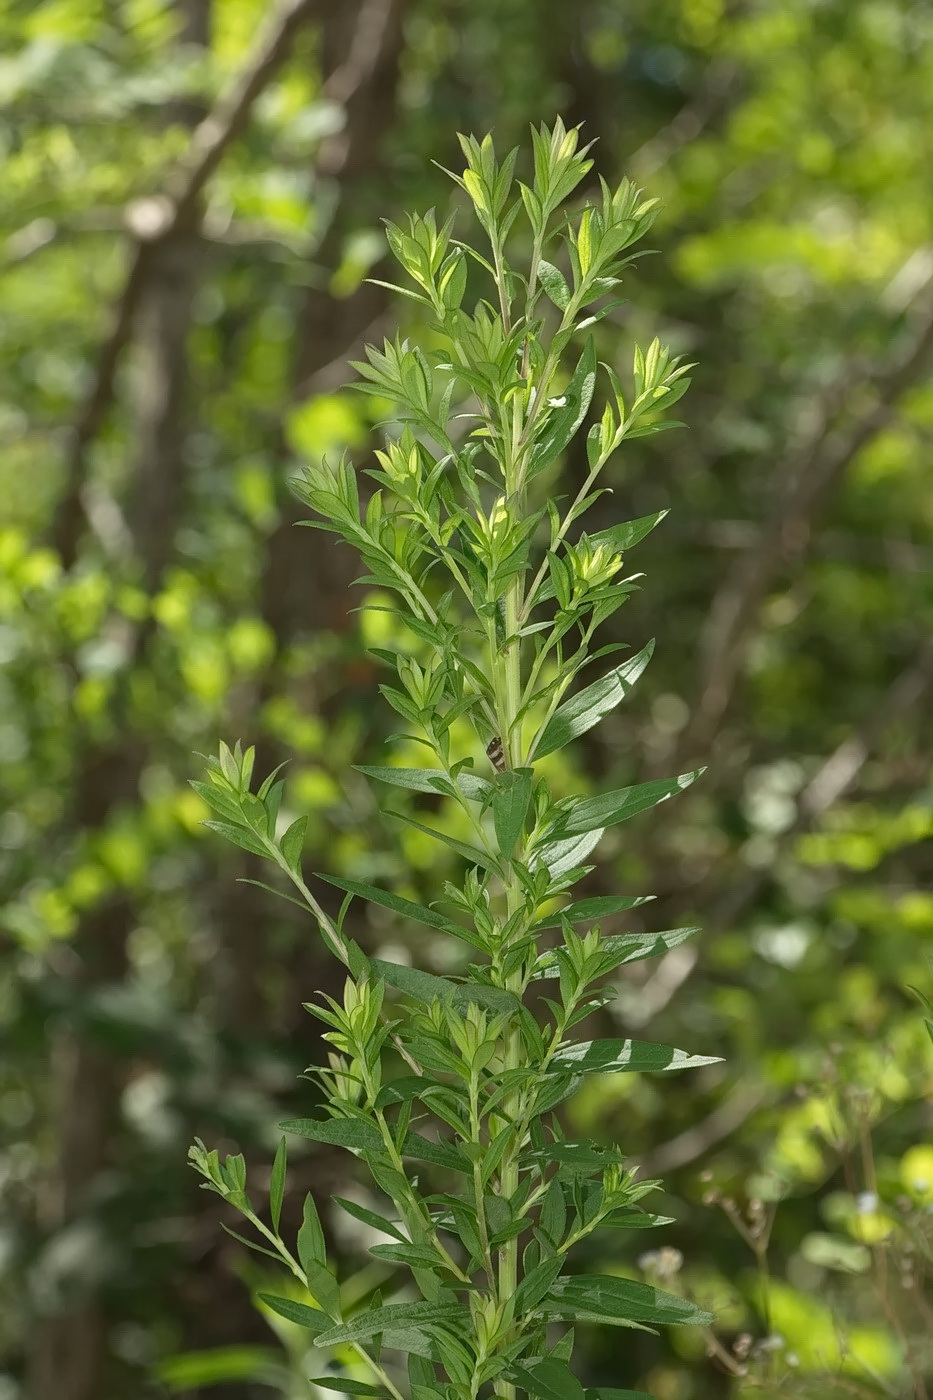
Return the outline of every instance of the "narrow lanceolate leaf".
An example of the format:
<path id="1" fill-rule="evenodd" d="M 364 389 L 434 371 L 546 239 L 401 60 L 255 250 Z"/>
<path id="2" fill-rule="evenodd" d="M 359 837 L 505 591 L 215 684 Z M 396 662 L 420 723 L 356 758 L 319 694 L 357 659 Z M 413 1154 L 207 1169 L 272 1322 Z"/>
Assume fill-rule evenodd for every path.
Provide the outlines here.
<path id="1" fill-rule="evenodd" d="M 552 878 L 559 878 L 582 863 L 598 843 L 604 833 L 604 829 L 596 829 L 581 835 L 576 835 L 551 841 L 538 848 L 535 855 L 536 864 L 546 867 Z"/>
<path id="2" fill-rule="evenodd" d="M 401 1243 L 407 1243 L 406 1238 L 399 1228 L 399 1222 L 390 1221 L 371 1210 L 345 1198 L 334 1197 L 333 1199 L 347 1214 L 377 1230 L 393 1237 Z"/>
<path id="3" fill-rule="evenodd" d="M 547 1297 L 538 1307 L 546 1315 L 568 1319 L 590 1320 L 616 1325 L 662 1324 L 707 1325 L 713 1320 L 711 1315 L 702 1311 L 689 1301 L 640 1282 L 611 1276 L 582 1275 L 558 1280 Z"/>
<path id="4" fill-rule="evenodd" d="M 345 1147 L 351 1150 L 382 1154 L 386 1150 L 380 1131 L 374 1124 L 355 1119 L 335 1119 L 319 1120 L 300 1118 L 284 1121 L 279 1125 L 283 1130 L 316 1142 Z M 402 1155 L 417 1160 L 421 1160 L 446 1169 L 464 1172 L 471 1170 L 470 1165 L 451 1143 L 430 1140 L 410 1131 L 401 1148 Z"/>
<path id="5" fill-rule="evenodd" d="M 289 1299 L 266 1294 L 259 1294 L 260 1301 L 284 1318 L 315 1333 L 322 1332 L 332 1325 L 332 1319 L 320 1310 Z"/>
<path id="6" fill-rule="evenodd" d="M 355 770 L 373 779 L 414 791 L 432 794 L 449 795 L 453 784 L 444 770 L 379 766 L 353 765 Z M 492 787 L 488 780 L 463 771 L 454 781 L 464 796 L 471 800 L 485 801 Z"/>
<path id="7" fill-rule="evenodd" d="M 634 961 L 660 956 L 701 931 L 698 926 L 666 931 L 611 936 L 601 940 L 599 947 L 603 974 Z M 554 950 L 548 950 L 538 958 L 532 975 L 535 980 L 558 977 L 559 967 Z"/>
<path id="8" fill-rule="evenodd" d="M 373 1397 L 387 1397 L 389 1393 L 384 1387 L 354 1380 L 331 1376 L 313 1377 L 311 1383 L 322 1389 L 350 1395 Z"/>
<path id="9" fill-rule="evenodd" d="M 565 449 L 582 423 L 592 400 L 596 379 L 597 363 L 594 342 L 589 339 L 569 383 L 561 395 L 551 401 L 551 412 L 543 432 L 534 448 L 530 475 L 534 475 L 552 463 Z"/>
<path id="10" fill-rule="evenodd" d="M 493 822 L 500 854 L 504 860 L 509 860 L 523 831 L 534 782 L 533 772 L 529 767 L 501 773 L 496 780 L 492 802 Z"/>
<path id="11" fill-rule="evenodd" d="M 475 865 L 494 874 L 499 873 L 495 860 L 487 853 L 467 843 L 461 842 L 443 832 L 415 820 L 402 813 L 389 810 L 385 814 L 397 819 L 448 847 L 463 858 L 471 865 Z"/>
<path id="12" fill-rule="evenodd" d="M 535 934 L 544 930 L 561 926 L 564 919 L 568 919 L 571 923 L 594 922 L 617 913 L 629 911 L 653 900 L 656 896 L 604 896 L 581 900 L 554 912 L 537 921 L 530 931 Z"/>
<path id="13" fill-rule="evenodd" d="M 526 1390 L 536 1400 L 585 1400 L 583 1387 L 574 1376 L 565 1362 L 549 1358 L 539 1358 L 512 1365 L 508 1374 L 511 1381 Z"/>
<path id="14" fill-rule="evenodd" d="M 558 823 L 557 832 L 561 838 L 607 828 L 626 820 L 643 811 L 650 809 L 690 786 L 706 769 L 699 769 L 670 780 L 659 780 L 613 791 L 594 798 L 581 801 Z"/>
<path id="15" fill-rule="evenodd" d="M 437 1000 L 459 1006 L 473 1002 L 499 1012 L 516 1010 L 520 1003 L 514 994 L 506 990 L 468 982 L 460 983 L 413 968 L 372 958 L 371 965 L 379 978 L 425 1005 Z"/>
<path id="16" fill-rule="evenodd" d="M 282 1137 L 277 1150 L 271 1174 L 269 1191 L 270 1205 L 270 1213 L 274 1232 L 278 1232 L 285 1189 L 287 1158 L 286 1138 Z"/>
<path id="17" fill-rule="evenodd" d="M 269 857 L 270 851 L 260 838 L 244 827 L 236 826 L 228 822 L 209 820 L 205 820 L 202 825 L 222 835 L 232 843 L 253 854 Z"/>
<path id="18" fill-rule="evenodd" d="M 550 1063 L 548 1073 L 568 1073 L 658 1072 L 691 1068 L 721 1062 L 719 1057 L 696 1056 L 681 1050 L 650 1042 L 630 1040 L 602 1039 L 571 1045 L 558 1051 Z"/>
<path id="19" fill-rule="evenodd" d="M 629 521 L 623 522 L 589 536 L 590 544 L 595 545 L 604 545 L 613 553 L 623 553 L 638 543 L 660 523 L 668 515 L 668 510 L 663 510 Z"/>
<path id="20" fill-rule="evenodd" d="M 653 639 L 642 650 L 572 697 L 558 708 L 547 724 L 534 747 L 533 756 L 538 759 L 558 750 L 593 727 L 628 695 L 650 661 L 655 645 Z"/>
<path id="21" fill-rule="evenodd" d="M 412 1326 L 451 1321 L 461 1316 L 462 1308 L 458 1301 L 441 1303 L 433 1302 L 387 1305 L 362 1314 L 318 1337 L 316 1345 L 320 1347 L 328 1347 L 369 1338 L 390 1330 L 397 1330 Z"/>
<path id="22" fill-rule="evenodd" d="M 452 920 L 424 906 L 364 882 L 319 873 L 317 877 L 349 893 L 385 908 L 419 924 L 447 933 L 471 943 L 475 943 L 469 932 Z"/>

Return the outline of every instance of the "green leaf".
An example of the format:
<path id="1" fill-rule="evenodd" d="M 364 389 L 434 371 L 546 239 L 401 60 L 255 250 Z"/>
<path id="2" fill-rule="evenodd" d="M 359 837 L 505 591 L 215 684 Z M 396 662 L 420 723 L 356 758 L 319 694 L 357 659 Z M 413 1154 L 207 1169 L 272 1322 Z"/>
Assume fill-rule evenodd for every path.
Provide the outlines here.
<path id="1" fill-rule="evenodd" d="M 494 874 L 500 873 L 496 863 L 492 856 L 471 845 L 457 840 L 449 835 L 398 812 L 387 810 L 386 815 L 391 816 L 443 844 L 466 860 L 471 865 L 476 865 Z"/>
<path id="2" fill-rule="evenodd" d="M 655 644 L 653 639 L 639 652 L 578 693 L 558 708 L 545 727 L 533 749 L 533 757 L 537 760 L 561 748 L 593 727 L 628 695 L 645 669 L 653 653 Z"/>
<path id="3" fill-rule="evenodd" d="M 426 907 L 363 882 L 318 873 L 317 877 L 349 893 L 392 911 L 403 917 L 431 928 L 448 933 L 478 947 L 482 946 L 468 931 L 452 920 Z"/>
<path id="4" fill-rule="evenodd" d="M 398 1330 L 414 1325 L 451 1321 L 460 1317 L 463 1309 L 458 1301 L 448 1302 L 424 1302 L 409 1304 L 386 1305 L 358 1315 L 349 1321 L 320 1335 L 315 1343 L 319 1347 L 328 1347 L 369 1338 L 393 1329 Z"/>
<path id="5" fill-rule="evenodd" d="M 604 834 L 604 829 L 597 829 L 585 834 L 550 841 L 538 848 L 535 854 L 536 864 L 546 867 L 553 879 L 561 877 L 582 864 Z"/>
<path id="6" fill-rule="evenodd" d="M 620 523 L 589 536 L 592 545 L 604 545 L 613 553 L 623 553 L 638 543 L 660 523 L 668 514 L 668 510 L 663 510 L 629 521 Z"/>
<path id="7" fill-rule="evenodd" d="M 345 1147 L 351 1150 L 381 1154 L 385 1153 L 385 1145 L 380 1131 L 374 1124 L 354 1119 L 337 1119 L 319 1120 L 301 1118 L 283 1121 L 279 1126 L 284 1130 L 312 1141 Z M 452 1144 L 441 1141 L 434 1142 L 415 1133 L 408 1133 L 401 1148 L 402 1155 L 436 1165 L 446 1169 L 467 1172 L 472 1168 Z"/>
<path id="8" fill-rule="evenodd" d="M 404 1243 L 408 1242 L 396 1223 L 388 1220 L 371 1210 L 345 1198 L 333 1197 L 334 1202 L 353 1218 L 395 1238 L 399 1242 Z"/>
<path id="9" fill-rule="evenodd" d="M 311 1383 L 323 1389 L 350 1395 L 377 1397 L 388 1397 L 388 1391 L 382 1386 L 373 1385 L 365 1382 L 331 1376 L 311 1377 Z"/>
<path id="10" fill-rule="evenodd" d="M 616 935 L 602 939 L 599 946 L 603 974 L 628 963 L 662 955 L 701 931 L 698 926 L 660 932 Z M 553 950 L 548 950 L 541 955 L 537 961 L 532 975 L 534 980 L 558 977 L 559 965 Z"/>
<path id="11" fill-rule="evenodd" d="M 565 919 L 572 923 L 593 922 L 612 915 L 639 907 L 653 900 L 656 896 L 604 896 L 581 900 L 554 912 L 535 923 L 529 932 L 533 934 L 552 928 L 560 927 Z"/>
<path id="12" fill-rule="evenodd" d="M 542 258 L 538 264 L 538 279 L 550 300 L 561 310 L 565 310 L 570 300 L 570 289 L 563 275 L 557 267 Z"/>
<path id="13" fill-rule="evenodd" d="M 270 1200 L 270 1213 L 274 1232 L 278 1232 L 285 1189 L 287 1157 L 287 1144 L 284 1135 L 280 1141 L 275 1157 L 270 1180 L 269 1196 Z"/>
<path id="14" fill-rule="evenodd" d="M 228 822 L 209 820 L 205 820 L 202 825 L 224 836 L 228 841 L 253 854 L 266 857 L 270 857 L 270 851 L 260 838 L 244 827 L 235 826 Z"/>
<path id="15" fill-rule="evenodd" d="M 443 1265 L 439 1255 L 428 1247 L 404 1243 L 392 1245 L 388 1244 L 371 1246 L 368 1250 L 374 1257 L 392 1262 L 404 1264 L 413 1268 L 436 1268 Z"/>
<path id="16" fill-rule="evenodd" d="M 534 782 L 534 773 L 529 767 L 501 773 L 496 780 L 492 802 L 493 821 L 500 854 L 505 860 L 509 860 L 523 831 Z"/>
<path id="17" fill-rule="evenodd" d="M 564 451 L 583 421 L 592 399 L 595 386 L 597 363 L 594 343 L 591 337 L 587 342 L 573 375 L 562 395 L 555 399 L 541 436 L 535 444 L 530 473 L 532 477 L 548 466 Z"/>
<path id="18" fill-rule="evenodd" d="M 670 780 L 658 780 L 613 791 L 594 798 L 580 801 L 555 824 L 555 833 L 562 839 L 596 830 L 603 831 L 608 826 L 617 824 L 657 805 L 690 786 L 706 769 L 699 769 Z"/>
<path id="19" fill-rule="evenodd" d="M 276 1313 L 290 1321 L 315 1333 L 322 1332 L 332 1325 L 332 1319 L 319 1309 L 302 1304 L 290 1299 L 262 1293 L 258 1295 L 260 1301 Z"/>
<path id="20" fill-rule="evenodd" d="M 451 780 L 443 770 L 378 766 L 353 765 L 354 769 L 368 777 L 410 790 L 432 794 L 450 794 Z M 487 780 L 467 772 L 461 772 L 454 781 L 465 797 L 470 800 L 485 801 L 493 785 Z"/>
<path id="21" fill-rule="evenodd" d="M 189 779 L 189 784 L 205 803 L 222 816 L 230 818 L 234 823 L 242 821 L 242 813 L 241 804 L 227 789 L 223 789 L 212 783 L 207 783 Z"/>
<path id="22" fill-rule="evenodd" d="M 382 1135 L 374 1124 L 353 1119 L 334 1119 L 316 1120 L 305 1118 L 284 1120 L 279 1125 L 283 1130 L 313 1141 L 360 1151 L 384 1152 Z"/>
<path id="23" fill-rule="evenodd" d="M 662 1216 L 641 1211 L 624 1211 L 605 1217 L 600 1223 L 600 1228 L 627 1229 L 643 1229 L 660 1227 L 675 1223 L 675 1218 Z"/>
<path id="24" fill-rule="evenodd" d="M 514 1364 L 508 1372 L 509 1380 L 523 1388 L 536 1400 L 585 1400 L 583 1388 L 564 1362 L 550 1358 L 540 1358 L 528 1362 Z"/>
<path id="25" fill-rule="evenodd" d="M 588 1140 L 554 1142 L 526 1154 L 529 1160 L 543 1165 L 558 1164 L 562 1169 L 561 1175 L 588 1175 L 612 1165 L 623 1165 L 624 1161 L 621 1153 L 617 1148 L 600 1145 Z"/>
<path id="26" fill-rule="evenodd" d="M 569 1046 L 558 1051 L 550 1063 L 547 1073 L 568 1073 L 658 1072 L 696 1067 L 721 1062 L 721 1057 L 695 1056 L 681 1050 L 650 1042 L 629 1040 L 601 1039 Z"/>
<path id="27" fill-rule="evenodd" d="M 473 1002 L 498 1012 L 515 1011 L 520 1004 L 518 998 L 512 993 L 506 990 L 469 982 L 457 982 L 413 968 L 372 958 L 371 964 L 378 976 L 392 986 L 426 1005 L 436 1000 L 447 1002 L 459 1007 Z"/>
<path id="28" fill-rule="evenodd" d="M 326 1245 L 320 1220 L 310 1191 L 305 1197 L 303 1208 L 303 1222 L 297 1234 L 297 1247 L 299 1260 L 306 1272 L 309 1261 L 322 1265 L 326 1264 Z"/>
<path id="29" fill-rule="evenodd" d="M 640 1282 L 612 1276 L 581 1275 L 557 1280 L 548 1298 L 539 1305 L 539 1310 L 548 1315 L 569 1320 L 580 1319 L 625 1326 L 635 1324 L 706 1325 L 713 1321 L 712 1315 L 703 1312 L 689 1301 Z"/>
<path id="30" fill-rule="evenodd" d="M 300 864 L 309 820 L 308 816 L 302 816 L 292 823 L 281 838 L 280 847 L 286 863 L 291 871 L 300 873 Z"/>

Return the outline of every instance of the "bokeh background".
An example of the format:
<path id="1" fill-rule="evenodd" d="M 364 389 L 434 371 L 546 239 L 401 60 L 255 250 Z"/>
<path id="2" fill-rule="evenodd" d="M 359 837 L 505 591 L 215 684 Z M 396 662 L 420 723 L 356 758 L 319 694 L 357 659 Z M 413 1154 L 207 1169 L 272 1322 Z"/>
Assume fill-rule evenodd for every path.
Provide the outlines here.
<path id="1" fill-rule="evenodd" d="M 933 1305 L 922 1274 L 931 1246 L 933 1053 L 909 986 L 932 990 L 930 695 L 933 678 L 933 10 L 921 0 L 311 0 L 278 11 L 264 0 L 7 0 L 0 17 L 3 177 L 0 241 L 0 887 L 2 891 L 0 1400 L 149 1400 L 155 1397 L 318 1400 L 303 1335 L 252 1304 L 268 1276 L 220 1227 L 221 1208 L 184 1165 L 191 1136 L 247 1155 L 256 1182 L 267 1176 L 283 1114 L 313 1108 L 314 1086 L 298 1076 L 322 1051 L 301 1002 L 335 982 L 310 923 L 239 877 L 259 872 L 198 825 L 205 813 L 187 783 L 220 737 L 256 743 L 262 772 L 288 758 L 288 807 L 311 814 L 306 863 L 423 897 L 438 886 L 438 847 L 389 833 L 353 762 L 381 762 L 392 723 L 366 643 L 392 641 L 386 614 L 360 613 L 351 552 L 303 529 L 286 481 L 300 463 L 348 446 L 363 469 L 375 442 L 372 402 L 343 388 L 364 343 L 403 324 L 417 338 L 417 314 L 364 279 L 387 275 L 381 218 L 451 202 L 458 129 L 528 146 L 528 122 L 582 122 L 606 178 L 628 173 L 665 202 L 650 256 L 635 265 L 625 305 L 600 326 L 600 354 L 625 371 L 634 339 L 661 335 L 698 363 L 680 431 L 626 446 L 610 470 L 604 521 L 671 510 L 636 553 L 645 588 L 614 620 L 614 638 L 659 646 L 633 700 L 567 754 L 555 781 L 590 791 L 707 762 L 708 776 L 685 796 L 606 838 L 591 892 L 656 893 L 619 928 L 702 925 L 702 936 L 620 980 L 612 1026 L 725 1058 L 722 1065 L 681 1077 L 593 1079 L 567 1109 L 571 1127 L 618 1143 L 668 1183 L 658 1208 L 676 1221 L 662 1236 L 597 1238 L 584 1265 L 659 1276 L 719 1310 L 715 1337 L 584 1330 L 578 1355 L 589 1384 L 639 1385 L 663 1400 L 716 1400 L 731 1395 L 925 1397 L 932 1382 Z M 309 1144 L 295 1159 L 287 1212 L 315 1191 L 351 1298 L 392 1279 L 327 1211 L 353 1162 Z M 369 948 L 441 968 L 451 952 L 359 909 L 354 935 Z M 571 452 L 567 482 L 586 469 Z"/>

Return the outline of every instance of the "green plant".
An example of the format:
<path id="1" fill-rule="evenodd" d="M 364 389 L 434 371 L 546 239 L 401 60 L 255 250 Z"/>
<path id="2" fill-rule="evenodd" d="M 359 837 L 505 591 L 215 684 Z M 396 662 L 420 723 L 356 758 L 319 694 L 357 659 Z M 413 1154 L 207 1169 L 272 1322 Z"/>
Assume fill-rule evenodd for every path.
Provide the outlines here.
<path id="1" fill-rule="evenodd" d="M 639 1204 L 659 1183 L 638 1180 L 618 1149 L 565 1139 L 554 1111 L 590 1072 L 663 1071 L 712 1062 L 646 1041 L 573 1039 L 573 1028 L 612 998 L 600 981 L 623 964 L 665 952 L 694 930 L 601 937 L 598 921 L 640 902 L 626 895 L 565 902 L 605 829 L 661 802 L 695 780 L 697 772 L 586 798 L 555 796 L 535 765 L 596 724 L 624 698 L 651 658 L 651 644 L 566 698 L 584 666 L 618 648 L 593 648 L 594 633 L 637 586 L 622 573 L 622 555 L 659 522 L 661 513 L 570 540 L 572 530 L 600 493 L 599 474 L 622 442 L 672 426 L 664 416 L 685 390 L 687 368 L 657 341 L 635 352 L 631 390 L 605 365 L 610 399 L 586 434 L 588 475 L 571 503 L 561 509 L 547 491 L 563 452 L 589 418 L 599 367 L 591 336 L 568 373 L 562 361 L 572 342 L 610 311 L 631 247 L 652 224 L 656 205 L 627 181 L 570 217 L 561 208 L 591 167 L 577 134 L 560 124 L 534 133 L 534 179 L 514 192 L 515 151 L 499 163 L 491 139 L 462 138 L 467 169 L 457 177 L 489 242 L 488 256 L 459 241 L 429 213 L 388 229 L 390 246 L 415 287 L 395 289 L 429 308 L 440 348 L 430 353 L 396 338 L 359 365 L 363 390 L 397 406 L 398 431 L 377 454 L 376 491 L 363 504 L 352 464 L 313 466 L 296 485 L 299 497 L 364 558 L 366 583 L 393 595 L 396 619 L 411 638 L 403 650 L 377 652 L 397 679 L 380 689 L 432 766 L 362 768 L 375 781 L 448 799 L 471 834 L 464 840 L 398 812 L 393 816 L 452 848 L 466 867 L 460 884 L 445 882 L 428 908 L 359 881 L 323 876 L 347 895 L 339 918 L 330 919 L 301 875 L 305 818 L 277 833 L 282 781 L 273 773 L 252 793 L 253 754 L 223 745 L 197 790 L 219 816 L 207 824 L 247 850 L 270 859 L 290 878 L 347 975 L 343 1003 L 326 997 L 306 1009 L 326 1026 L 330 1068 L 318 1070 L 328 1116 L 283 1123 L 285 1131 L 355 1152 L 391 1205 L 377 1212 L 345 1200 L 337 1203 L 390 1238 L 371 1253 L 399 1268 L 400 1302 L 375 1297 L 346 1317 L 310 1196 L 294 1253 L 278 1234 L 286 1165 L 284 1138 L 273 1170 L 269 1225 L 249 1203 L 243 1159 L 192 1148 L 192 1162 L 213 1189 L 244 1215 L 307 1291 L 308 1302 L 267 1297 L 268 1305 L 310 1330 L 318 1346 L 366 1362 L 368 1381 L 331 1377 L 318 1383 L 349 1393 L 421 1400 L 530 1396 L 546 1400 L 584 1400 L 570 1367 L 574 1332 L 550 1324 L 588 1321 L 638 1328 L 709 1320 L 694 1304 L 626 1277 L 568 1275 L 568 1253 L 600 1227 L 663 1224 Z M 450 979 L 370 958 L 344 931 L 345 911 L 356 896 L 465 944 L 475 961 Z M 522 273 L 507 258 L 507 238 L 524 211 L 531 259 Z M 495 294 L 470 313 L 462 308 L 471 274 L 489 279 Z M 457 1192 L 429 1190 L 423 1168 L 458 1182 Z M 587 1391 L 588 1400 L 635 1400 L 633 1391 Z"/>

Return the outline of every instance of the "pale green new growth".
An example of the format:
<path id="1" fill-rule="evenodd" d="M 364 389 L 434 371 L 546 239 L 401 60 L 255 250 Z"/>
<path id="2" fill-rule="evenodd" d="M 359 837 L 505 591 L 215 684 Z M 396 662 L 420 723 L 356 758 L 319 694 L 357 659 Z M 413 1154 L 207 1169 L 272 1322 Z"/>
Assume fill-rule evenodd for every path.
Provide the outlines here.
<path id="1" fill-rule="evenodd" d="M 281 781 L 273 774 L 251 794 L 252 753 L 223 746 L 197 789 L 221 818 L 208 824 L 287 873 L 348 975 L 342 1004 L 327 997 L 306 1008 L 326 1026 L 330 1068 L 318 1071 L 328 1116 L 282 1124 L 299 1137 L 345 1147 L 363 1161 L 379 1193 L 373 1210 L 345 1200 L 341 1208 L 389 1237 L 370 1252 L 395 1267 L 395 1302 L 376 1296 L 345 1314 L 310 1196 L 294 1251 L 278 1234 L 285 1178 L 285 1139 L 276 1160 L 270 1194 L 271 1229 L 248 1202 L 243 1161 L 195 1147 L 191 1158 L 209 1186 L 241 1211 L 305 1289 L 307 1302 L 268 1297 L 267 1305 L 309 1330 L 317 1346 L 366 1361 L 368 1380 L 321 1378 L 324 1388 L 397 1400 L 516 1400 L 638 1400 L 631 1391 L 584 1391 L 572 1372 L 573 1331 L 552 1324 L 593 1321 L 627 1327 L 708 1321 L 690 1302 L 635 1281 L 565 1272 L 570 1248 L 600 1227 L 664 1224 L 636 1204 L 658 1184 L 636 1180 L 618 1149 L 565 1139 L 553 1111 L 590 1073 L 673 1070 L 711 1062 L 664 1046 L 625 1040 L 576 1041 L 571 1029 L 610 998 L 599 982 L 622 964 L 663 953 L 694 930 L 602 937 L 597 920 L 644 902 L 625 895 L 559 903 L 590 868 L 586 862 L 606 828 L 657 804 L 694 781 L 696 772 L 599 795 L 556 800 L 534 763 L 582 735 L 625 698 L 651 658 L 651 644 L 566 697 L 583 666 L 617 648 L 591 649 L 594 632 L 630 595 L 636 576 L 623 575 L 623 554 L 660 521 L 661 513 L 587 535 L 574 528 L 598 495 L 600 472 L 624 441 L 674 426 L 665 415 L 687 389 L 686 367 L 657 342 L 636 350 L 629 384 L 598 360 L 590 330 L 611 308 L 633 245 L 651 227 L 656 206 L 628 181 L 572 214 L 561 208 L 591 168 L 577 135 L 558 122 L 533 134 L 534 179 L 515 184 L 516 151 L 498 162 L 491 139 L 461 138 L 467 168 L 455 176 L 487 237 L 483 252 L 454 238 L 453 219 L 439 228 L 433 212 L 387 228 L 390 247 L 413 285 L 395 289 L 427 307 L 441 350 L 428 353 L 400 338 L 368 351 L 359 388 L 395 404 L 398 429 L 377 455 L 376 489 L 364 507 L 351 463 L 307 468 L 296 489 L 324 527 L 355 546 L 366 566 L 363 582 L 388 592 L 410 639 L 403 650 L 376 653 L 396 674 L 381 691 L 428 757 L 425 768 L 373 767 L 360 770 L 379 783 L 445 796 L 463 812 L 471 836 L 462 841 L 400 812 L 395 817 L 444 843 L 463 859 L 462 884 L 445 883 L 429 908 L 356 880 L 323 876 L 348 895 L 340 920 L 330 920 L 301 876 L 304 819 L 277 833 Z M 475 960 L 458 979 L 372 960 L 343 931 L 343 913 L 356 896 L 468 945 Z M 585 423 L 588 476 L 564 507 L 547 495 L 563 452 Z M 598 381 L 609 386 L 603 411 L 593 412 Z M 561 943 L 539 946 L 546 929 L 560 929 Z M 474 284 L 491 295 L 474 303 Z"/>

